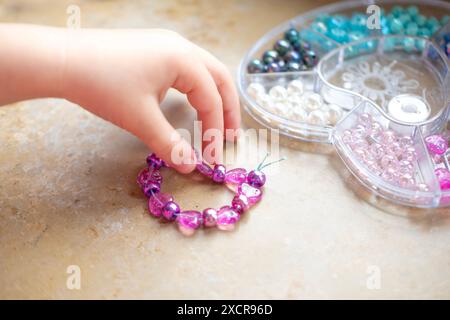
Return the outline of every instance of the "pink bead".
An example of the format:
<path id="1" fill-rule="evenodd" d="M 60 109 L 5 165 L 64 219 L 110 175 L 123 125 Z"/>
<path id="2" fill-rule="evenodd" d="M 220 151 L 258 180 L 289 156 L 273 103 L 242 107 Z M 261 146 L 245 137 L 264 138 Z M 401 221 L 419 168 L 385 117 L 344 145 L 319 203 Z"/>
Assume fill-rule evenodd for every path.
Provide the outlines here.
<path id="1" fill-rule="evenodd" d="M 227 183 L 236 184 L 240 184 L 244 182 L 245 182 L 247 173 L 245 169 L 241 168 L 236 168 L 229 171 L 225 174 L 225 182 Z"/>
<path id="2" fill-rule="evenodd" d="M 203 223 L 205 227 L 212 227 L 216 226 L 217 222 L 217 210 L 212 208 L 208 208 L 204 210 L 203 211 Z"/>
<path id="3" fill-rule="evenodd" d="M 398 166 L 398 162 L 396 158 L 392 155 L 389 154 L 385 155 L 381 158 L 381 167 L 385 168 L 383 169 L 392 168 L 397 168 Z"/>
<path id="4" fill-rule="evenodd" d="M 212 178 L 213 181 L 217 183 L 223 183 L 225 179 L 226 170 L 225 166 L 218 164 L 217 163 L 214 167 Z"/>
<path id="5" fill-rule="evenodd" d="M 377 159 L 381 159 L 386 153 L 386 151 L 382 144 L 377 143 L 373 143 L 370 147 L 370 151 L 373 156 Z"/>
<path id="6" fill-rule="evenodd" d="M 413 139 L 409 136 L 403 136 L 399 138 L 398 141 L 401 147 L 403 148 L 414 145 L 413 144 Z"/>
<path id="7" fill-rule="evenodd" d="M 233 198 L 232 203 L 232 207 L 240 214 L 241 214 L 250 208 L 250 204 L 248 198 L 243 194 L 238 194 Z"/>
<path id="8" fill-rule="evenodd" d="M 208 177 L 212 177 L 213 173 L 213 169 L 206 163 L 204 161 L 200 163 L 199 162 L 196 166 L 196 169 L 202 174 Z"/>
<path id="9" fill-rule="evenodd" d="M 242 194 L 245 195 L 248 199 L 250 205 L 252 205 L 256 203 L 261 200 L 262 196 L 262 192 L 260 189 L 253 187 L 246 183 L 244 183 L 238 186 L 238 194 Z"/>
<path id="10" fill-rule="evenodd" d="M 368 132 L 367 128 L 360 124 L 357 124 L 352 130 L 352 132 L 353 138 L 357 138 L 361 139 L 366 137 L 368 133 Z"/>
<path id="11" fill-rule="evenodd" d="M 139 173 L 137 178 L 137 182 L 142 188 L 144 185 L 148 180 L 150 176 L 148 168 L 143 168 Z"/>
<path id="12" fill-rule="evenodd" d="M 445 153 L 448 148 L 448 143 L 446 139 L 441 135 L 432 135 L 425 138 L 425 141 L 428 149 L 432 154 L 436 154 L 441 155 Z"/>
<path id="13" fill-rule="evenodd" d="M 435 174 L 438 179 L 440 184 L 441 190 L 445 190 L 450 189 L 450 171 L 444 168 L 439 168 L 435 170 Z"/>
<path id="14" fill-rule="evenodd" d="M 408 173 L 402 175 L 398 178 L 398 182 L 401 187 L 409 187 L 414 186 L 415 182 L 412 175 Z"/>
<path id="15" fill-rule="evenodd" d="M 371 115 L 367 113 L 362 113 L 359 117 L 358 119 L 359 123 L 363 125 L 364 127 L 369 128 L 371 127 L 372 121 L 373 119 Z"/>
<path id="16" fill-rule="evenodd" d="M 394 131 L 390 130 L 387 130 L 382 133 L 382 138 L 381 138 L 383 143 L 385 144 L 389 144 L 393 143 L 396 139 L 396 135 Z"/>
<path id="17" fill-rule="evenodd" d="M 197 229 L 202 225 L 203 221 L 203 216 L 201 212 L 195 211 L 191 210 L 193 211 L 183 211 L 178 214 L 176 218 L 177 223 L 180 231 L 181 232 L 185 235 L 188 236 L 192 235 L 196 229 Z"/>
<path id="18" fill-rule="evenodd" d="M 240 217 L 239 213 L 236 212 L 232 207 L 228 206 L 223 206 L 223 207 L 219 209 L 217 217 L 217 226 L 220 230 L 229 231 L 233 230 Z"/>
<path id="19" fill-rule="evenodd" d="M 399 142 L 393 142 L 389 147 L 390 151 L 397 157 L 398 157 L 402 154 L 403 150 Z"/>
<path id="20" fill-rule="evenodd" d="M 169 194 L 161 193 L 157 193 L 159 194 L 152 195 L 148 200 L 148 209 L 151 214 L 156 217 L 160 217 L 162 214 L 162 208 L 167 202 L 172 201 L 173 201 L 173 197 Z"/>
<path id="21" fill-rule="evenodd" d="M 382 133 L 384 129 L 383 129 L 382 125 L 378 122 L 373 122 L 370 129 L 370 137 L 379 142 L 381 141 Z"/>

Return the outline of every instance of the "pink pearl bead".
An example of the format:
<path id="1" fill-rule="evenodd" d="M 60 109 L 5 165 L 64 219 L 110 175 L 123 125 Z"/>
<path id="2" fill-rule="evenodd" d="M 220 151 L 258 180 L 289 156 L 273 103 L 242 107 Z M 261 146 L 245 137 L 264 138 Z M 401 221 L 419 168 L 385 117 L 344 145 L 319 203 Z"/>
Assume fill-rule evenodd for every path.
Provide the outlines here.
<path id="1" fill-rule="evenodd" d="M 203 211 L 203 222 L 205 227 L 212 227 L 216 226 L 217 222 L 217 210 L 212 208 L 208 208 L 204 210 Z"/>
<path id="2" fill-rule="evenodd" d="M 173 201 L 173 199 L 172 195 L 163 193 L 158 193 L 149 197 L 148 202 L 148 209 L 151 214 L 156 217 L 160 217 L 162 214 L 162 207 L 168 202 Z"/>
<path id="3" fill-rule="evenodd" d="M 245 169 L 241 168 L 236 168 L 226 172 L 225 177 L 225 182 L 227 183 L 236 184 L 240 184 L 246 181 L 246 175 L 247 173 Z"/>
<path id="4" fill-rule="evenodd" d="M 256 203 L 261 200 L 262 196 L 262 192 L 260 189 L 253 187 L 246 183 L 244 183 L 238 186 L 238 194 L 242 194 L 245 195 L 248 199 L 250 205 L 252 205 Z"/>
<path id="5" fill-rule="evenodd" d="M 448 143 L 446 139 L 441 135 L 432 135 L 425 138 L 425 141 L 428 149 L 432 154 L 436 154 L 441 155 L 445 153 L 448 148 Z"/>
<path id="6" fill-rule="evenodd" d="M 217 227 L 221 230 L 225 231 L 229 231 L 233 230 L 240 217 L 240 216 L 232 207 L 228 206 L 223 206 L 223 207 L 219 209 L 217 219 Z"/>

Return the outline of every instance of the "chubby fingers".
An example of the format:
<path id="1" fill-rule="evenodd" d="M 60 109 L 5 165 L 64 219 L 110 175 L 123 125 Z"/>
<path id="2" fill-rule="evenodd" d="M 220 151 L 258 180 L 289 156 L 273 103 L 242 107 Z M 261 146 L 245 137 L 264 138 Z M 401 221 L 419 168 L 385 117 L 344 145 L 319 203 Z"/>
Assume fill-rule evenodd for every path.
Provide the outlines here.
<path id="1" fill-rule="evenodd" d="M 223 145 L 224 118 L 223 114 L 222 99 L 215 82 L 205 65 L 197 58 L 193 57 L 188 62 L 184 61 L 177 66 L 179 71 L 177 79 L 173 84 L 173 87 L 183 93 L 187 94 L 188 99 L 192 106 L 197 110 L 199 118 L 202 123 L 203 136 L 202 141 L 203 157 L 210 163 L 220 163 L 222 159 Z"/>

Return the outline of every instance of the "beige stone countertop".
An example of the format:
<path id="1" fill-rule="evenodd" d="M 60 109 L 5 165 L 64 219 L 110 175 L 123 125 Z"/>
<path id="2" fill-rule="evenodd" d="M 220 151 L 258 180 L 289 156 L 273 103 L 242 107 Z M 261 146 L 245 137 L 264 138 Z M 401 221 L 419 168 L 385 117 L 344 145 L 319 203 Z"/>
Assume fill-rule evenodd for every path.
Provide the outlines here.
<path id="1" fill-rule="evenodd" d="M 138 171 L 143 167 L 148 150 L 137 138 L 63 100 L 43 99 L 0 107 L 0 298 L 153 298 L 213 298 L 278 298 L 450 298 L 450 227 L 449 210 L 423 211 L 400 207 L 376 199 L 357 184 L 330 147 L 292 141 L 282 138 L 280 154 L 288 157 L 276 174 L 270 172 L 263 201 L 244 217 L 235 232 L 199 231 L 193 238 L 184 238 L 173 225 L 159 223 L 147 214 L 145 199 L 135 182 Z M 219 1 L 127 1 L 50 1 L 2 0 L 0 4 L 0 21 L 34 23 L 64 26 L 67 18 L 66 9 L 69 4 L 78 4 L 81 9 L 82 27 L 159 27 L 173 29 L 209 50 L 227 64 L 234 75 L 242 56 L 258 38 L 278 23 L 326 3 L 326 1 Z M 232 196 L 217 185 L 195 181 L 195 175 L 182 176 L 170 171 L 165 176 L 165 186 L 185 208 L 199 209 L 229 202 Z M 192 130 L 195 114 L 181 95 L 171 93 L 163 105 L 164 112 L 174 125 Z M 72 290 L 67 287 L 67 267 L 77 265 L 81 272 L 81 290 Z M 243 128 L 257 126 L 243 113 Z M 248 169 L 255 164 L 251 161 L 235 163 Z"/>

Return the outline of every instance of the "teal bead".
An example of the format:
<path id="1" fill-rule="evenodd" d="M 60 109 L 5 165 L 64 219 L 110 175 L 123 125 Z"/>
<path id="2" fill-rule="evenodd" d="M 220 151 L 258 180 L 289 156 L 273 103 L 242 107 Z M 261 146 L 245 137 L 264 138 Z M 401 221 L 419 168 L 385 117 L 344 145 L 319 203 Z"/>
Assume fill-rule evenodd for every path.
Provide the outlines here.
<path id="1" fill-rule="evenodd" d="M 293 43 L 299 40 L 299 32 L 294 28 L 290 28 L 290 29 L 286 31 L 284 35 L 285 39 L 289 41 L 291 43 Z"/>
<path id="2" fill-rule="evenodd" d="M 450 16 L 446 15 L 442 17 L 441 22 L 442 25 L 446 25 L 450 20 Z"/>
<path id="3" fill-rule="evenodd" d="M 251 73 L 260 73 L 264 72 L 264 64 L 258 59 L 252 59 L 254 60 L 250 61 L 247 67 L 248 72 Z"/>
<path id="4" fill-rule="evenodd" d="M 413 22 L 409 22 L 407 25 L 406 29 L 406 33 L 407 35 L 416 36 L 419 28 L 418 27 L 417 23 Z"/>
<path id="5" fill-rule="evenodd" d="M 420 27 L 424 26 L 427 21 L 426 17 L 424 15 L 418 14 L 419 15 L 415 16 L 415 19 L 414 19 L 418 26 Z"/>
<path id="6" fill-rule="evenodd" d="M 269 50 L 265 51 L 262 57 L 262 59 L 265 64 L 269 64 L 273 62 L 275 62 L 279 60 L 279 55 L 277 51 L 273 50 Z"/>
<path id="7" fill-rule="evenodd" d="M 403 45 L 404 49 L 406 52 L 410 52 L 414 50 L 415 48 L 415 42 L 413 38 L 407 38 L 403 39 Z"/>
<path id="8" fill-rule="evenodd" d="M 429 29 L 425 28 L 419 28 L 418 33 L 417 31 L 417 36 L 426 37 L 424 38 L 429 38 L 431 35 L 431 33 Z"/>
<path id="9" fill-rule="evenodd" d="M 365 15 L 360 13 L 354 13 L 350 21 L 350 29 L 353 30 L 365 30 L 367 27 L 367 20 Z"/>
<path id="10" fill-rule="evenodd" d="M 412 5 L 408 7 L 406 11 L 407 11 L 409 15 L 414 16 L 416 16 L 419 12 L 418 8 L 419 7 L 415 6 Z"/>
<path id="11" fill-rule="evenodd" d="M 291 49 L 291 45 L 290 44 L 287 40 L 283 39 L 282 40 L 278 40 L 274 45 L 274 49 L 282 56 L 283 56 Z"/>
<path id="12" fill-rule="evenodd" d="M 324 14 L 322 13 L 317 16 L 315 20 L 316 22 L 320 22 L 327 23 L 327 21 L 331 18 L 329 14 Z"/>
<path id="13" fill-rule="evenodd" d="M 437 25 L 435 25 L 431 27 L 430 28 L 430 32 L 431 34 L 435 34 L 441 27 L 438 23 Z"/>
<path id="14" fill-rule="evenodd" d="M 434 25 L 439 24 L 439 22 L 436 17 L 431 17 L 429 18 L 428 18 L 426 22 L 426 26 L 430 27 Z"/>
<path id="15" fill-rule="evenodd" d="M 400 15 L 404 13 L 404 9 L 400 6 L 397 5 L 392 8 L 391 12 L 394 16 L 395 17 L 400 17 Z"/>
<path id="16" fill-rule="evenodd" d="M 412 21 L 412 19 L 410 15 L 405 13 L 406 14 L 399 15 L 401 16 L 397 18 L 404 24 L 402 25 L 406 25 L 408 22 Z"/>
<path id="17" fill-rule="evenodd" d="M 398 19 L 395 18 L 390 21 L 390 31 L 394 34 L 401 34 L 403 31 L 403 26 L 402 22 Z"/>
<path id="18" fill-rule="evenodd" d="M 426 41 L 423 39 L 416 39 L 415 44 L 416 48 L 419 52 L 423 52 L 421 51 L 425 50 Z"/>
<path id="19" fill-rule="evenodd" d="M 311 24 L 311 29 L 316 32 L 323 34 L 326 34 L 328 31 L 327 27 L 324 22 L 316 21 Z"/>
<path id="20" fill-rule="evenodd" d="M 394 50 L 396 46 L 397 40 L 398 39 L 392 38 L 385 38 L 383 43 L 384 51 L 388 51 L 387 52 Z"/>
<path id="21" fill-rule="evenodd" d="M 348 21 L 347 17 L 346 17 L 342 15 L 334 15 L 327 21 L 327 25 L 329 29 L 338 28 L 344 29 L 347 25 Z"/>
<path id="22" fill-rule="evenodd" d="M 357 41 L 362 39 L 365 38 L 365 34 L 359 31 L 353 31 L 349 33 L 348 34 L 348 41 L 352 42 L 353 41 Z"/>
<path id="23" fill-rule="evenodd" d="M 348 37 L 347 32 L 342 29 L 335 28 L 333 29 L 332 29 L 328 35 L 331 38 L 336 41 L 340 43 L 344 43 L 348 41 Z"/>

